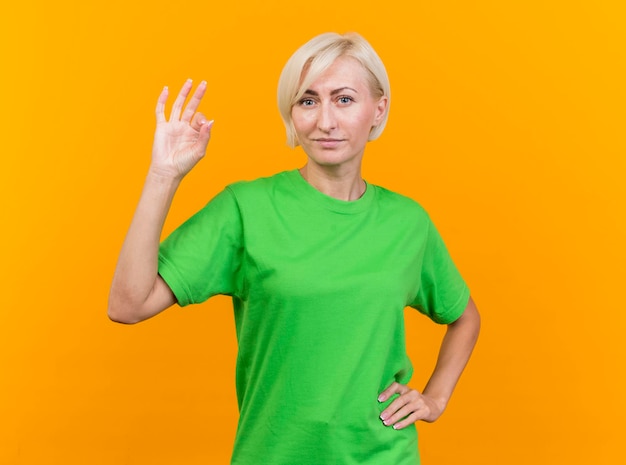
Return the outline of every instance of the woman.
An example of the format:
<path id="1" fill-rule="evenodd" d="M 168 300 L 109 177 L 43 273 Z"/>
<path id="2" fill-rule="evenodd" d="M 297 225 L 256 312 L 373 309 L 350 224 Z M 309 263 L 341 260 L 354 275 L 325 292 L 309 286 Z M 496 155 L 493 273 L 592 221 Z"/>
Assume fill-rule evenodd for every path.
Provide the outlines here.
<path id="1" fill-rule="evenodd" d="M 216 294 L 232 295 L 239 347 L 236 383 L 240 416 L 231 464 L 343 464 L 419 464 L 415 421 L 434 421 L 442 414 L 474 346 L 479 330 L 479 317 L 466 286 L 450 258 L 441 239 L 424 210 L 412 200 L 363 181 L 361 163 L 367 142 L 381 135 L 389 109 L 389 84 L 384 66 L 370 45 L 357 34 L 323 34 L 303 45 L 288 61 L 279 80 L 279 105 L 291 146 L 301 145 L 308 158 L 304 168 L 257 180 L 230 185 L 159 245 L 161 229 L 180 179 L 204 156 L 213 123 L 196 111 L 207 86 L 202 81 L 185 107 L 192 85 L 188 80 L 175 100 L 169 120 L 164 116 L 167 88 L 160 95 L 157 106 L 157 125 L 150 169 L 137 210 L 122 249 L 111 289 L 109 316 L 117 322 L 132 323 L 147 319 L 177 302 L 180 306 L 203 301 Z M 407 386 L 413 370 L 405 350 L 403 308 L 413 306 L 436 322 L 448 325 L 434 372 L 422 393 Z"/>

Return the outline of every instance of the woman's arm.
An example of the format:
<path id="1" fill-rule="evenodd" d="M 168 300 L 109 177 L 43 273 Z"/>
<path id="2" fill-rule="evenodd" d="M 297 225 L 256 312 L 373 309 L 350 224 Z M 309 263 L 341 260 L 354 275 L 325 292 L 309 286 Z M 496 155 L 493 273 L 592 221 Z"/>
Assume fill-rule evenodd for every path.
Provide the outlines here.
<path id="1" fill-rule="evenodd" d="M 109 296 L 108 315 L 112 320 L 122 323 L 134 323 L 150 318 L 175 303 L 176 299 L 167 285 L 158 274 L 158 251 L 163 226 L 175 193 L 182 179 L 205 154 L 212 124 L 201 114 L 196 112 L 206 89 L 206 82 L 201 82 L 185 108 L 184 103 L 193 85 L 189 79 L 184 85 L 174 103 L 169 121 L 165 117 L 165 106 L 169 90 L 164 89 L 159 97 L 156 109 L 157 125 L 153 147 L 151 163 L 141 197 L 120 253 Z"/>
<path id="2" fill-rule="evenodd" d="M 448 325 L 441 347 L 435 369 L 423 392 L 421 393 L 404 385 L 394 382 L 380 394 L 379 401 L 384 402 L 396 393 L 400 395 L 379 415 L 385 424 L 399 430 L 419 420 L 430 422 L 435 421 L 444 411 L 461 374 L 469 359 L 477 340 L 480 328 L 480 316 L 471 297 L 462 315 L 454 322 Z"/>

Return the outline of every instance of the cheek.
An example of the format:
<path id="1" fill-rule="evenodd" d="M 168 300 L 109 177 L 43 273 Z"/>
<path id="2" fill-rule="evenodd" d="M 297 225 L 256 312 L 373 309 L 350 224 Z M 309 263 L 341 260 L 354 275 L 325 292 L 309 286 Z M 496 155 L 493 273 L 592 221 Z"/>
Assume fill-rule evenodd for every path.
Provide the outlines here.
<path id="1" fill-rule="evenodd" d="M 367 135 L 368 136 L 373 126 L 375 121 L 374 114 L 370 113 L 362 115 L 358 118 L 358 124 L 359 132 Z"/>
<path id="2" fill-rule="evenodd" d="M 314 122 L 314 119 L 311 114 L 306 113 L 297 111 L 293 111 L 291 116 L 294 128 L 297 132 L 301 132 L 309 130 L 311 126 Z"/>

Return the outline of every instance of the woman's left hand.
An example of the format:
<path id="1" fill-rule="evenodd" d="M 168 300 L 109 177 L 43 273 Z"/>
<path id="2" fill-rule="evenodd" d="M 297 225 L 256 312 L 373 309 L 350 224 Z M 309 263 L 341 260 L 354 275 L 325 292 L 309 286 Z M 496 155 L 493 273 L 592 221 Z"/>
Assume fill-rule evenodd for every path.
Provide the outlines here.
<path id="1" fill-rule="evenodd" d="M 381 393 L 378 398 L 379 402 L 385 402 L 393 396 L 398 395 L 380 415 L 381 419 L 386 426 L 391 426 L 395 429 L 401 429 L 420 420 L 432 422 L 438 419 L 446 408 L 455 386 L 470 356 L 477 339 L 480 327 L 480 316 L 471 297 L 462 315 L 455 321 L 449 324 L 441 346 L 435 369 L 425 388 L 423 394 L 405 385 L 394 382 Z"/>
<path id="2" fill-rule="evenodd" d="M 380 417 L 384 425 L 391 426 L 395 429 L 401 429 L 420 420 L 431 422 L 435 421 L 443 412 L 445 405 L 441 405 L 431 397 L 400 383 L 394 382 L 378 396 L 379 402 L 384 402 L 397 393 L 398 397 L 392 401 L 390 405 L 381 413 Z"/>

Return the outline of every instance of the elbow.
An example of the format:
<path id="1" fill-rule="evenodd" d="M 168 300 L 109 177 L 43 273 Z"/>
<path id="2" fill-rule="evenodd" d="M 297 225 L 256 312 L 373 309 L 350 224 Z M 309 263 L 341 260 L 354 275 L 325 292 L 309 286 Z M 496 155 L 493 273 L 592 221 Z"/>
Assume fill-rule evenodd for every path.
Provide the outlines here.
<path id="1" fill-rule="evenodd" d="M 126 316 L 126 315 L 117 314 L 117 313 L 108 312 L 107 314 L 109 318 L 112 322 L 127 325 L 132 325 L 140 322 L 141 320 Z"/>
<path id="2" fill-rule="evenodd" d="M 107 312 L 107 316 L 111 321 L 116 323 L 129 325 L 136 324 L 142 320 L 135 318 L 131 315 L 127 314 L 128 313 L 117 311 L 119 310 L 109 308 Z"/>
<path id="3" fill-rule="evenodd" d="M 125 304 L 121 302 L 113 296 L 110 296 L 108 304 L 107 313 L 108 318 L 113 322 L 128 325 L 135 324 L 143 320 L 140 318 L 132 305 Z"/>
<path id="4" fill-rule="evenodd" d="M 167 285 L 155 286 L 147 293 L 139 293 L 135 290 L 124 285 L 117 285 L 114 281 L 109 296 L 107 315 L 114 322 L 125 324 L 135 324 L 151 318 L 175 303 L 176 303 L 176 298 Z"/>

